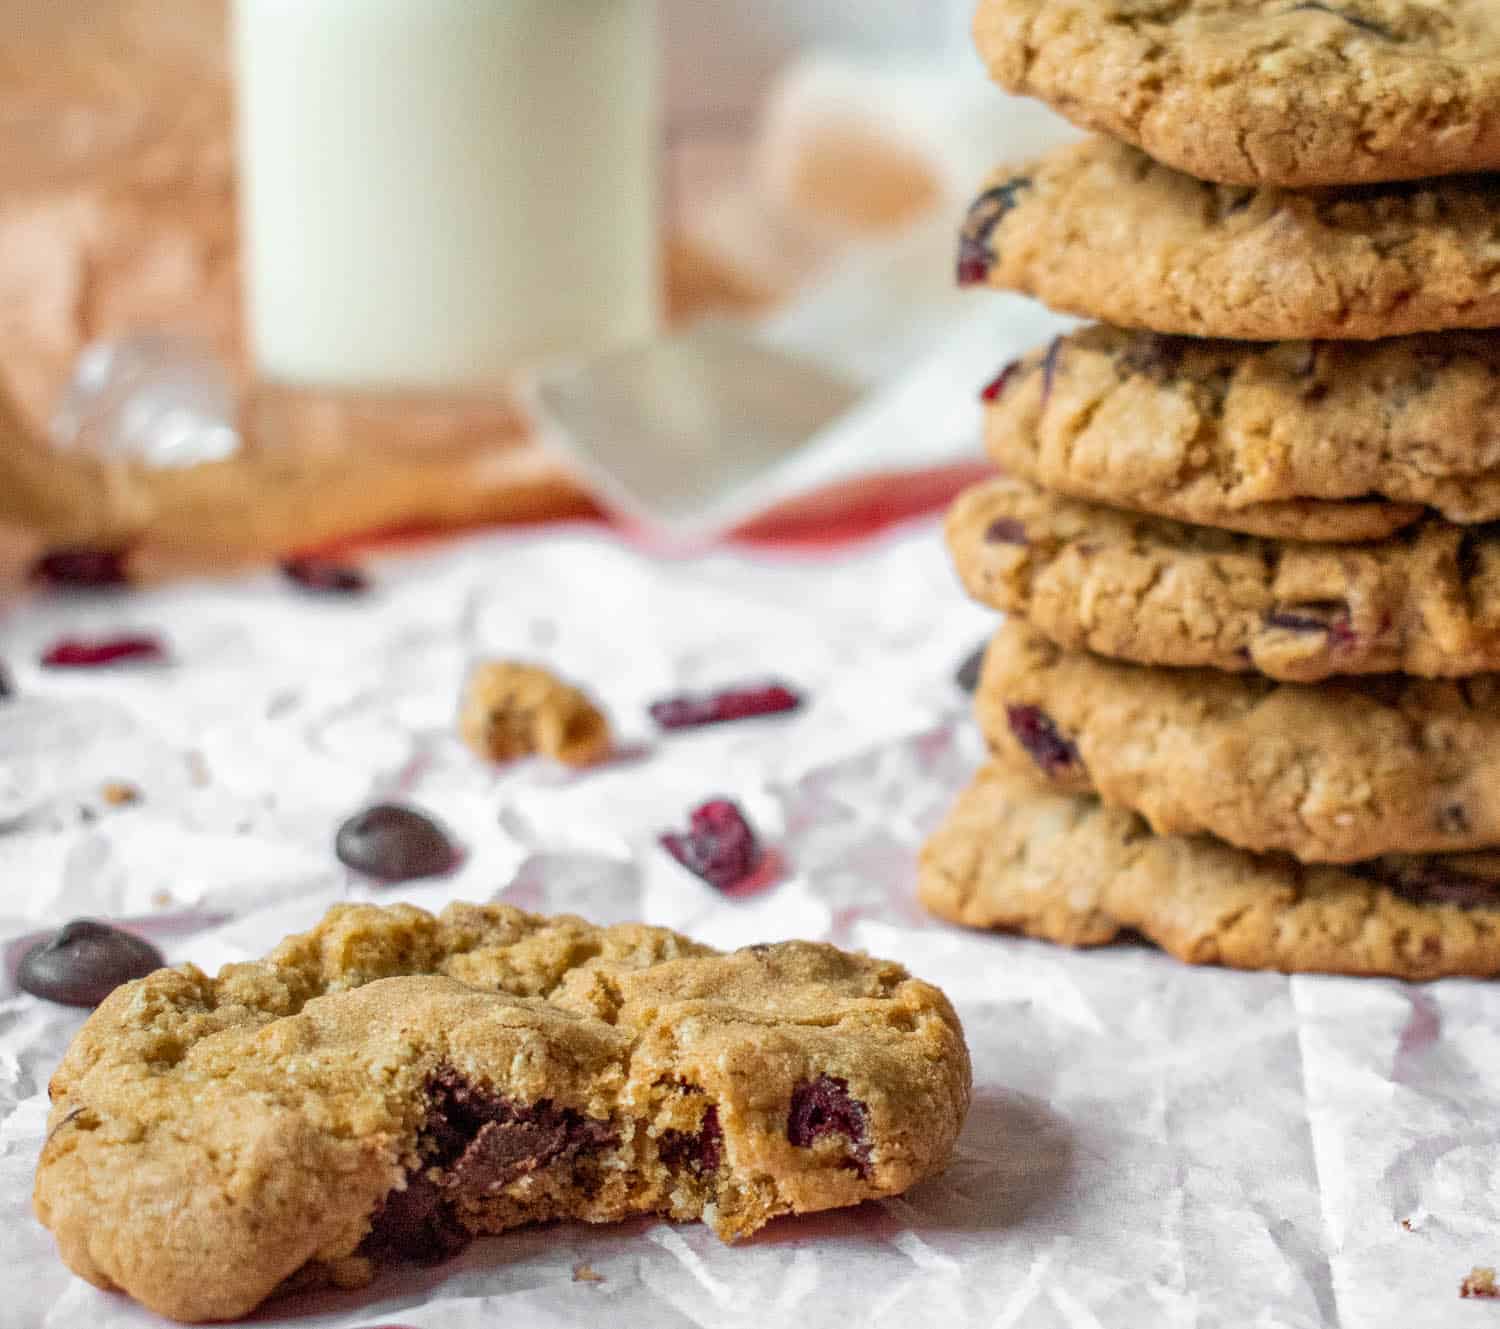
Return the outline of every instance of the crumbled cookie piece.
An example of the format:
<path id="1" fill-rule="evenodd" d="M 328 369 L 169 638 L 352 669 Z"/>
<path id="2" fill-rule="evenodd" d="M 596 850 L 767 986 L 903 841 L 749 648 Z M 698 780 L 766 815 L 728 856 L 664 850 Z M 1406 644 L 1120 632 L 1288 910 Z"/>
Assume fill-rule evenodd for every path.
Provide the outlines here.
<path id="1" fill-rule="evenodd" d="M 1472 1298 L 1493 1299 L 1500 1298 L 1500 1289 L 1496 1282 L 1496 1270 L 1492 1267 L 1475 1267 L 1463 1281 L 1460 1288 L 1460 1298 Z"/>
<path id="2" fill-rule="evenodd" d="M 565 683 L 542 667 L 502 661 L 482 664 L 470 675 L 460 713 L 460 731 L 467 744 L 481 757 L 503 763 L 539 753 L 571 766 L 589 766 L 602 760 L 610 753 L 613 741 L 607 719 L 583 692 Z"/>
<path id="3" fill-rule="evenodd" d="M 326 1283 L 357 1288 L 389 1261 L 441 1261 L 478 1236 L 540 1221 L 612 1222 L 643 1213 L 707 1222 L 727 1241 L 747 1236 L 778 1215 L 831 1209 L 901 1192 L 944 1167 L 968 1106 L 971 1070 L 959 1023 L 943 994 L 891 963 L 795 941 L 722 954 L 668 931 L 637 925 L 594 927 L 574 917 L 541 918 L 504 906 L 452 905 L 439 917 L 411 907 L 338 906 L 311 932 L 285 940 L 265 961 L 230 965 L 213 978 L 186 964 L 117 990 L 80 1031 L 51 1081 L 52 1119 L 36 1175 L 35 1210 L 75 1273 L 182 1321 L 244 1316 L 277 1290 Z"/>
<path id="4" fill-rule="evenodd" d="M 141 801 L 142 795 L 137 786 L 124 782 L 108 782 L 101 788 L 100 795 L 105 804 L 114 807 L 123 807 L 133 805 Z"/>

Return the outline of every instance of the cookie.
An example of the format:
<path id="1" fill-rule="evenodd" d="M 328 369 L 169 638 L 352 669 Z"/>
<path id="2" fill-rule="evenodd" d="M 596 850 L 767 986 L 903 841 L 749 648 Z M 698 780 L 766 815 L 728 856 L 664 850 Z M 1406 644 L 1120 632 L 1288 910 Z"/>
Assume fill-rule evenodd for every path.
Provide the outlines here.
<path id="1" fill-rule="evenodd" d="M 1283 0 L 1190 0 L 1165 6 L 1154 0 L 983 0 L 974 26 L 978 46 L 995 78 L 1011 92 L 1039 97 L 1082 126 L 1128 141 L 1176 169 L 1212 181 L 1297 187 L 1367 183 L 1500 168 L 1500 22 L 1488 0 L 1329 0 L 1329 4 Z"/>
<path id="2" fill-rule="evenodd" d="M 1024 616 L 1034 629 L 1061 646 L 1142 664 L 1257 672 L 1287 682 L 1313 683 L 1335 675 L 1400 672 L 1428 677 L 1463 676 L 1500 669 L 1500 532 L 1493 527 L 1465 528 L 1433 517 L 1383 541 L 1350 545 L 1268 540 L 1126 512 L 1045 493 L 1024 480 L 1001 478 L 969 490 L 954 503 L 947 520 L 948 544 L 965 588 L 979 602 Z"/>
<path id="3" fill-rule="evenodd" d="M 961 239 L 959 278 L 965 284 L 984 283 L 1034 296 L 1059 311 L 1157 332 L 1244 339 L 1361 339 L 1500 324 L 1500 265 L 1493 259 L 1500 234 L 1500 177 L 1474 176 L 1308 192 L 1209 184 L 1163 166 L 1126 144 L 1095 137 L 1057 150 L 1034 163 L 1000 173 L 972 208 Z"/>
<path id="4" fill-rule="evenodd" d="M 475 1235 L 557 1218 L 606 1223 L 642 1213 L 708 1221 L 725 1240 L 747 1236 L 776 1215 L 828 1209 L 900 1192 L 943 1167 L 966 1111 L 971 1071 L 958 1020 L 943 995 L 893 964 L 796 941 L 720 954 L 667 931 L 634 925 L 598 928 L 571 917 L 545 919 L 500 906 L 451 906 L 438 918 L 411 907 L 342 906 L 260 962 L 230 965 L 213 979 L 187 964 L 118 988 L 81 1029 L 51 1081 L 52 1114 L 34 1185 L 36 1211 L 76 1274 L 182 1321 L 242 1317 L 281 1287 L 319 1282 L 359 1287 L 386 1261 L 444 1259 Z"/>
<path id="5" fill-rule="evenodd" d="M 1375 540 L 1414 520 L 1421 505 L 1463 524 L 1500 519 L 1500 336 L 1492 332 L 1436 334 L 1372 342 L 1251 344 L 1157 336 L 1093 325 L 1007 367 L 986 390 L 987 446 L 1000 466 L 1058 492 L 1202 524 L 1295 540 Z"/>
<path id="6" fill-rule="evenodd" d="M 608 720 L 585 694 L 539 666 L 506 661 L 489 661 L 477 666 L 468 679 L 460 706 L 459 730 L 465 742 L 478 755 L 489 761 L 506 762 L 539 753 L 567 765 L 581 767 L 598 763 L 609 754 L 614 744 Z"/>
<path id="7" fill-rule="evenodd" d="M 1335 680 L 1312 687 L 1214 671 L 1153 669 L 1063 650 L 1019 620 L 1010 620 L 990 644 L 976 701 L 979 722 L 996 756 L 1014 768 L 1041 773 L 1062 793 L 1097 793 L 1107 803 L 1139 812 L 1159 834 L 1210 834 L 1256 852 L 1284 851 L 1305 862 L 1352 862 L 1391 853 L 1455 852 L 1500 845 L 1500 678 L 1493 674 L 1449 683 L 1389 676 L 1363 680 Z"/>
<path id="8" fill-rule="evenodd" d="M 1026 778 L 993 766 L 980 774 L 921 853 L 920 902 L 938 917 L 966 926 L 1010 931 L 1078 947 L 1105 945 L 1127 931 L 1139 933 L 1185 963 L 1283 971 L 1390 976 L 1410 980 L 1500 974 L 1500 854 L 1381 858 L 1345 867 L 1307 867 L 1283 856 L 1250 854 L 1205 837 L 1156 837 L 1139 816 L 1091 798 L 1050 793 Z"/>

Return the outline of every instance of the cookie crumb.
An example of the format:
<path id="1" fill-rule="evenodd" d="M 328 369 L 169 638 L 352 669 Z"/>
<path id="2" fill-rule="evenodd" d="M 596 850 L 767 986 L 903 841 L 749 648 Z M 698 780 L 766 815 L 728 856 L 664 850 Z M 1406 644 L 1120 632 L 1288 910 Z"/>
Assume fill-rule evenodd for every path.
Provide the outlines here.
<path id="1" fill-rule="evenodd" d="M 142 794 L 138 788 L 126 782 L 108 782 L 102 788 L 99 795 L 108 806 L 119 807 L 129 806 L 141 802 Z"/>
<path id="2" fill-rule="evenodd" d="M 588 1264 L 579 1262 L 573 1266 L 572 1275 L 574 1283 L 601 1283 L 605 1281 L 604 1277 L 598 1273 Z"/>
<path id="3" fill-rule="evenodd" d="M 614 746 L 607 719 L 586 695 L 541 667 L 495 660 L 478 666 L 468 681 L 459 718 L 460 734 L 471 749 L 487 760 L 505 762 L 540 753 L 575 768 L 591 765 L 604 759 Z"/>
<path id="4" fill-rule="evenodd" d="M 1399 1221 L 1402 1229 L 1409 1232 L 1414 1231 L 1413 1224 L 1409 1218 L 1405 1218 Z"/>
<path id="5" fill-rule="evenodd" d="M 1474 1267 L 1463 1281 L 1460 1288 L 1460 1298 L 1500 1299 L 1500 1287 L 1497 1287 L 1494 1267 Z"/>

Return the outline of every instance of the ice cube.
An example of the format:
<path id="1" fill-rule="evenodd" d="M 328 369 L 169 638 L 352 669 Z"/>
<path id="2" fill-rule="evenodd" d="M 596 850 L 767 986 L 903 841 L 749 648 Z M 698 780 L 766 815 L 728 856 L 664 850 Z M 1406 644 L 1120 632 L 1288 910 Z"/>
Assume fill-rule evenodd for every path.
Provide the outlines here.
<path id="1" fill-rule="evenodd" d="M 72 379 L 51 422 L 52 441 L 59 450 L 161 468 L 177 468 L 226 459 L 239 449 L 235 387 L 225 367 L 205 345 L 187 338 L 147 333 L 90 343 L 79 355 Z"/>

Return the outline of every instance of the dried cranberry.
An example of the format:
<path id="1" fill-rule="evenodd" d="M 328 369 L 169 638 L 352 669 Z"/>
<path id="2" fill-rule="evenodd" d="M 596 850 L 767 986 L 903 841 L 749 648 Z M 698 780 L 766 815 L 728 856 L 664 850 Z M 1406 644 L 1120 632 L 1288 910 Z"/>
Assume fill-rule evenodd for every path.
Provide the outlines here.
<path id="1" fill-rule="evenodd" d="M 984 538 L 987 543 L 1005 544 L 1025 546 L 1029 543 L 1025 527 L 1021 522 L 1015 519 L 1002 517 L 995 520 L 987 527 Z"/>
<path id="2" fill-rule="evenodd" d="M 1020 362 L 1016 361 L 1006 365 L 982 390 L 980 395 L 983 402 L 994 403 L 1002 397 L 1011 380 L 1020 369 Z"/>
<path id="3" fill-rule="evenodd" d="M 1029 705 L 1007 706 L 1007 718 L 1010 730 L 1038 766 L 1049 775 L 1080 765 L 1080 755 L 1075 745 L 1061 733 L 1052 719 L 1038 707 Z"/>
<path id="4" fill-rule="evenodd" d="M 34 581 L 57 587 L 102 589 L 127 585 L 129 581 L 126 568 L 127 551 L 123 549 L 100 549 L 78 546 L 61 548 L 44 554 L 32 565 L 31 576 Z"/>
<path id="5" fill-rule="evenodd" d="M 803 697 L 787 685 L 777 682 L 743 685 L 715 693 L 701 695 L 679 694 L 654 703 L 648 708 L 651 716 L 661 728 L 670 730 L 708 725 L 791 711 L 802 706 Z"/>
<path id="6" fill-rule="evenodd" d="M 762 859 L 756 834 L 737 805 L 728 799 L 715 799 L 692 811 L 688 833 L 664 833 L 659 838 L 661 845 L 683 866 L 706 882 L 726 891 L 752 876 Z"/>
<path id="7" fill-rule="evenodd" d="M 1017 195 L 1033 183 L 1028 177 L 1016 177 L 985 192 L 972 205 L 962 229 L 957 273 L 960 286 L 978 284 L 987 279 L 993 260 L 989 242 L 997 226 L 1016 205 Z"/>
<path id="8" fill-rule="evenodd" d="M 328 560 L 309 557 L 295 557 L 283 561 L 280 566 L 283 574 L 290 580 L 305 589 L 316 592 L 343 595 L 354 595 L 368 591 L 369 581 L 364 572 L 357 568 Z"/>
<path id="9" fill-rule="evenodd" d="M 87 668 L 100 667 L 122 662 L 160 662 L 166 659 L 165 648 L 156 637 L 140 634 L 98 639 L 66 638 L 57 642 L 44 653 L 41 662 L 44 666 L 55 668 Z"/>
<path id="10" fill-rule="evenodd" d="M 849 1094 L 847 1080 L 823 1074 L 815 1080 L 802 1083 L 792 1092 L 786 1137 L 793 1146 L 801 1148 L 811 1147 L 822 1135 L 837 1133 L 846 1136 L 851 1146 L 851 1163 L 863 1176 L 869 1172 L 871 1146 L 868 1137 L 868 1108 Z"/>
<path id="11" fill-rule="evenodd" d="M 963 661 L 954 674 L 954 681 L 961 690 L 971 695 L 976 692 L 979 684 L 989 643 L 982 643 Z"/>
<path id="12" fill-rule="evenodd" d="M 95 1007 L 121 984 L 144 977 L 165 964 L 161 953 L 146 940 L 93 920 L 84 919 L 71 921 L 51 937 L 28 949 L 18 964 L 16 982 L 23 991 L 60 1004 L 84 1007 Z"/>
<path id="13" fill-rule="evenodd" d="M 346 821 L 337 832 L 335 847 L 337 857 L 350 868 L 382 881 L 399 882 L 447 874 L 458 865 L 460 854 L 450 838 L 433 820 L 409 808 L 391 804 L 380 804 L 367 809 Z"/>

